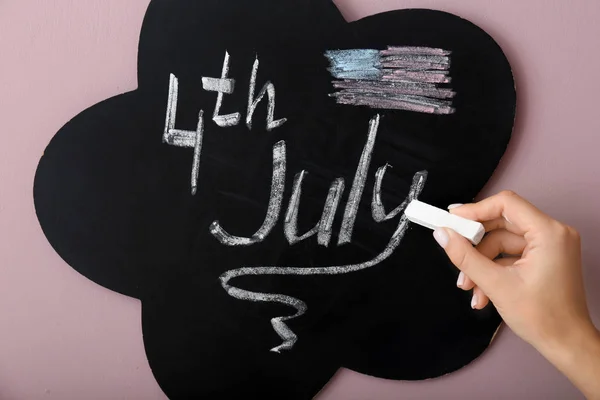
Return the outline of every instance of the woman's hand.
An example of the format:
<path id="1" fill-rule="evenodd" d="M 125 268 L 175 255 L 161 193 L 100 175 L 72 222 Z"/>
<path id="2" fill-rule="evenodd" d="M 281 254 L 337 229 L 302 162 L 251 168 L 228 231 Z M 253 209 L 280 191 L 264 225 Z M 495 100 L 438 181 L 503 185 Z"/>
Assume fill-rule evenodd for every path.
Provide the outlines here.
<path id="1" fill-rule="evenodd" d="M 472 308 L 481 309 L 491 300 L 506 323 L 515 333 L 535 347 L 561 370 L 589 397 L 600 397 L 600 335 L 591 322 L 586 302 L 581 269 L 580 237 L 574 229 L 550 218 L 521 197 L 512 192 L 503 192 L 477 203 L 451 207 L 451 213 L 483 223 L 488 233 L 477 247 L 473 247 L 467 240 L 450 229 L 442 228 L 434 231 L 434 237 L 447 253 L 450 259 L 461 271 L 457 285 L 464 290 L 473 290 Z"/>

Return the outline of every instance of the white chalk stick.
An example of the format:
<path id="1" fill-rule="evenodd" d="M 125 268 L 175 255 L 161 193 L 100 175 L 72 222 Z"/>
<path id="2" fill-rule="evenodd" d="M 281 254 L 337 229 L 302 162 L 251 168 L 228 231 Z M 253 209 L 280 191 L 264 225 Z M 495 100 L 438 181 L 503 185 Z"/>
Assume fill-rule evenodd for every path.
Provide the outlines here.
<path id="1" fill-rule="evenodd" d="M 469 240 L 475 245 L 479 244 L 485 233 L 485 228 L 481 223 L 454 215 L 446 211 L 414 199 L 407 207 L 405 211 L 406 217 L 412 222 L 434 230 L 441 227 L 446 227 L 452 229 Z"/>

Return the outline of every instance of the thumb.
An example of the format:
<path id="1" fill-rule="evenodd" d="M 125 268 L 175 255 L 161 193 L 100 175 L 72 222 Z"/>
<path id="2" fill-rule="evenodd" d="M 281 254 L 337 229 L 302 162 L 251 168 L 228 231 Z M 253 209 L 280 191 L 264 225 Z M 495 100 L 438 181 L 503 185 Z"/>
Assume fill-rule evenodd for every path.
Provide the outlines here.
<path id="1" fill-rule="evenodd" d="M 467 276 L 489 296 L 498 282 L 502 271 L 494 262 L 478 252 L 468 240 L 451 229 L 447 228 L 439 228 L 434 231 L 434 237 L 439 244 L 443 248 L 453 264 Z"/>

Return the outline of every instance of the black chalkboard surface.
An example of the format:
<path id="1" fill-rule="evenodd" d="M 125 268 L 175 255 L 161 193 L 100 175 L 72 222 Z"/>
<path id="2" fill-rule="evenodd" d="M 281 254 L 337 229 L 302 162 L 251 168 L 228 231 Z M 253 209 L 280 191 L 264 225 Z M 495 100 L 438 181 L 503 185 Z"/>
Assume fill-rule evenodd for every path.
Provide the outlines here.
<path id="1" fill-rule="evenodd" d="M 37 215 L 48 240 L 67 263 L 94 282 L 142 301 L 144 341 L 149 362 L 161 387 L 170 398 L 241 398 L 308 399 L 316 394 L 340 366 L 383 378 L 415 380 L 437 377 L 462 367 L 486 350 L 501 321 L 492 305 L 482 311 L 471 311 L 469 295 L 455 288 L 456 272 L 425 228 L 409 225 L 402 212 L 408 201 L 416 198 L 437 206 L 471 201 L 492 174 L 504 152 L 512 132 L 516 97 L 510 65 L 494 40 L 472 23 L 451 14 L 428 10 L 399 10 L 347 23 L 329 0 L 152 0 L 143 25 L 139 49 L 139 89 L 99 103 L 75 117 L 54 136 L 41 159 L 35 180 L 34 195 Z"/>

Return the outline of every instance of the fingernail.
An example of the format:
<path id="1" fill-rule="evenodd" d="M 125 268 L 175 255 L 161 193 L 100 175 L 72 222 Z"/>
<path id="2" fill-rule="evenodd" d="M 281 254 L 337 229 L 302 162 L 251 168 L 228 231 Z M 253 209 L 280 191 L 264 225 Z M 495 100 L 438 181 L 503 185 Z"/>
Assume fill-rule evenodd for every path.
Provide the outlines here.
<path id="1" fill-rule="evenodd" d="M 464 285 L 465 277 L 464 273 L 461 271 L 458 277 L 457 284 L 458 287 L 462 287 Z"/>
<path id="2" fill-rule="evenodd" d="M 460 203 L 454 203 L 456 204 L 452 204 L 447 207 L 448 210 L 451 210 L 462 206 L 464 204 Z"/>
<path id="3" fill-rule="evenodd" d="M 511 224 L 512 224 L 510 220 L 508 219 L 504 213 L 502 213 L 502 216 L 505 220 L 506 221 Z"/>
<path id="4" fill-rule="evenodd" d="M 449 240 L 449 238 L 448 234 L 444 228 L 436 228 L 438 229 L 434 230 L 433 235 L 438 244 L 443 248 L 445 249 L 448 244 Z"/>
<path id="5" fill-rule="evenodd" d="M 474 310 L 475 309 L 478 303 L 478 297 L 476 293 L 474 293 L 471 302 L 471 306 Z"/>

